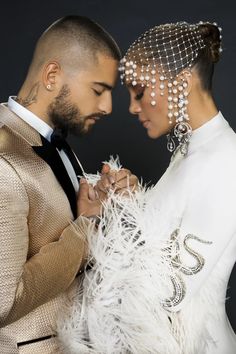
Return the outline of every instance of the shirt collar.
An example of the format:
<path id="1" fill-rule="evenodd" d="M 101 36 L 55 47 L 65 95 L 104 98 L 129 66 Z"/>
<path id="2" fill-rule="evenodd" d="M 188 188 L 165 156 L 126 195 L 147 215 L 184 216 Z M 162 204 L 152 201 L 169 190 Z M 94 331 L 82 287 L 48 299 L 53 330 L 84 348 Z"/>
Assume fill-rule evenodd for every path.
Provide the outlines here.
<path id="1" fill-rule="evenodd" d="M 10 96 L 7 104 L 8 108 L 18 116 L 32 127 L 37 131 L 45 138 L 49 141 L 53 130 L 48 124 L 38 117 L 35 114 L 24 107 L 15 100 L 17 96 Z"/>
<path id="2" fill-rule="evenodd" d="M 228 123 L 224 118 L 221 112 L 217 112 L 219 113 L 200 127 L 194 130 L 193 131 L 192 136 L 191 136 L 188 150 L 188 154 L 192 153 L 194 151 L 199 147 L 210 141 L 217 136 L 222 133 L 222 131 L 230 127 Z"/>

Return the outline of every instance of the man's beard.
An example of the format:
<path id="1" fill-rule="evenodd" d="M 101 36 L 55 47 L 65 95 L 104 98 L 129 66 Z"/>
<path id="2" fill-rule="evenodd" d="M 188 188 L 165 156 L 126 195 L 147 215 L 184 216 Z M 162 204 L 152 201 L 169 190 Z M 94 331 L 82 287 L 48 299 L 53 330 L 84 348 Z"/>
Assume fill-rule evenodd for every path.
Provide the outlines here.
<path id="1" fill-rule="evenodd" d="M 83 135 L 90 130 L 91 126 L 86 126 L 86 119 L 93 117 L 101 116 L 101 114 L 95 113 L 88 116 L 81 116 L 80 111 L 77 105 L 73 104 L 69 99 L 70 94 L 70 90 L 67 85 L 63 85 L 58 95 L 54 99 L 52 103 L 48 107 L 47 112 L 50 120 L 54 127 L 59 129 L 64 132 L 73 134 L 74 135 Z"/>

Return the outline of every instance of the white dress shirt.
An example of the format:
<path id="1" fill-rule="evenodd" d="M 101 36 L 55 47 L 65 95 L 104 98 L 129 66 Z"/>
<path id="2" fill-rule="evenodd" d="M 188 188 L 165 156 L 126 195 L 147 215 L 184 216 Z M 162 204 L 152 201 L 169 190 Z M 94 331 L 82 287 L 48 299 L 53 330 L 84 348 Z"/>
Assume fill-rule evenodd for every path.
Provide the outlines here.
<path id="1" fill-rule="evenodd" d="M 9 109 L 31 126 L 37 131 L 46 139 L 50 142 L 51 140 L 51 135 L 53 131 L 53 130 L 48 124 L 38 117 L 35 114 L 24 107 L 15 100 L 15 96 L 10 96 L 8 100 L 8 104 L 7 105 Z M 70 161 L 68 157 L 64 151 L 62 150 L 57 149 L 58 152 L 67 171 L 76 192 L 78 192 L 79 186 L 78 180 L 76 174 Z"/>

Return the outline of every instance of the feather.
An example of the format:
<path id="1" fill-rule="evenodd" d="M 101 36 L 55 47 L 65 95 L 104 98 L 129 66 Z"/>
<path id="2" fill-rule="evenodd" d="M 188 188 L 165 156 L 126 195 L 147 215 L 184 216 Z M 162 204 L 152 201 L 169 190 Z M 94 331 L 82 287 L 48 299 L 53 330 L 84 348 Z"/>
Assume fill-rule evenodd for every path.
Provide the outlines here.
<path id="1" fill-rule="evenodd" d="M 205 340 L 201 342 L 204 349 L 210 340 L 210 336 L 206 328 L 202 326 L 202 319 L 206 312 L 202 312 L 200 320 L 189 320 L 189 316 L 193 315 L 194 304 L 189 304 L 188 309 L 180 313 L 170 312 L 165 305 L 166 301 L 172 299 L 173 287 L 172 278 L 177 276 L 177 269 L 171 266 L 170 258 L 177 256 L 172 254 L 174 241 L 170 236 L 179 220 L 173 220 L 173 225 L 166 225 L 167 216 L 163 215 L 155 204 L 153 196 L 154 190 L 140 185 L 138 190 L 134 193 L 128 192 L 124 195 L 115 194 L 111 191 L 107 200 L 104 204 L 104 210 L 98 228 L 91 228 L 88 236 L 90 270 L 86 271 L 76 296 L 68 306 L 63 316 L 58 322 L 58 335 L 66 354 L 174 354 L 191 354 L 200 353 L 198 339 L 201 334 Z M 118 159 L 114 159 L 109 162 L 111 168 L 121 169 Z M 206 292 L 197 300 L 206 311 L 205 302 Z M 88 182 L 93 184 L 98 175 L 87 175 Z"/>

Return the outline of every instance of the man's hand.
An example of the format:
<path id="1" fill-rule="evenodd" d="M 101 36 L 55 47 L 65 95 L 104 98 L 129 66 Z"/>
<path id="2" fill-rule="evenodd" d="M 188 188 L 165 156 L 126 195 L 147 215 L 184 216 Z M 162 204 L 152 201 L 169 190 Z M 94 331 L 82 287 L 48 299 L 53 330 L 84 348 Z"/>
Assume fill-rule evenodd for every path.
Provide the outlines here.
<path id="1" fill-rule="evenodd" d="M 105 164 L 104 165 L 101 174 L 101 178 L 96 185 L 94 189 L 99 197 L 99 198 L 104 199 L 109 189 L 113 189 L 116 193 L 124 193 L 128 190 L 132 192 L 136 190 L 138 186 L 138 178 L 134 175 L 127 169 L 122 169 L 119 171 L 113 171 L 111 170 L 109 165 Z"/>
<path id="2" fill-rule="evenodd" d="M 86 179 L 82 178 L 80 180 L 80 186 L 78 195 L 77 204 L 78 215 L 82 215 L 86 217 L 96 216 L 100 215 L 102 210 L 102 206 L 101 202 L 98 198 L 97 195 L 92 186 L 87 183 Z"/>

